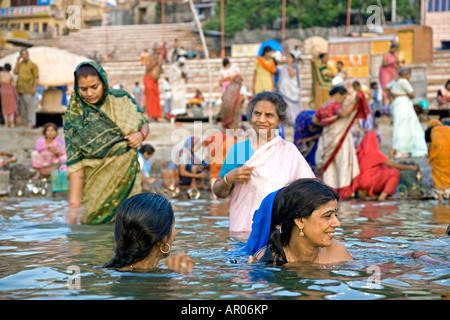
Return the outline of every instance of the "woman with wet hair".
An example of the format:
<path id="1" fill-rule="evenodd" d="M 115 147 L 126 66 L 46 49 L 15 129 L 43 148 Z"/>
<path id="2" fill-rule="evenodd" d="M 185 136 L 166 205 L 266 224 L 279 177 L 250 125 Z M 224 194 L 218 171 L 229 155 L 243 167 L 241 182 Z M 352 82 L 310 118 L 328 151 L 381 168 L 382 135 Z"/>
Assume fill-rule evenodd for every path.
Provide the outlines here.
<path id="1" fill-rule="evenodd" d="M 174 213 L 170 202 L 161 195 L 150 193 L 140 193 L 128 199 L 121 204 L 117 210 L 114 236 L 116 244 L 115 255 L 112 259 L 103 265 L 104 268 L 113 268 L 120 271 L 145 272 L 155 269 L 161 259 L 167 258 L 167 265 L 169 269 L 178 272 L 188 272 L 192 270 L 194 265 L 193 261 L 188 255 L 184 254 L 176 255 L 169 257 L 176 232 L 174 226 L 175 222 Z"/>
<path id="2" fill-rule="evenodd" d="M 248 109 L 248 118 L 253 128 L 251 137 L 245 141 L 234 144 L 228 152 L 213 188 L 213 192 L 220 198 L 225 198 L 231 195 L 230 208 L 230 231 L 237 237 L 247 239 L 251 229 L 253 213 L 259 206 L 263 198 L 268 194 L 299 178 L 310 178 L 315 176 L 309 165 L 294 144 L 283 139 L 279 136 L 276 129 L 286 120 L 286 103 L 278 93 L 264 91 L 258 94 L 250 101 Z"/>
<path id="3" fill-rule="evenodd" d="M 270 263 L 282 264 L 300 261 L 324 264 L 329 264 L 352 260 L 351 256 L 343 244 L 333 238 L 336 228 L 340 227 L 340 223 L 337 217 L 338 205 L 340 197 L 335 190 L 318 179 L 305 178 L 297 180 L 285 187 L 268 195 L 264 200 L 261 206 L 255 213 L 253 220 L 252 232 L 245 247 L 246 253 L 251 255 L 249 262 L 260 261 Z"/>

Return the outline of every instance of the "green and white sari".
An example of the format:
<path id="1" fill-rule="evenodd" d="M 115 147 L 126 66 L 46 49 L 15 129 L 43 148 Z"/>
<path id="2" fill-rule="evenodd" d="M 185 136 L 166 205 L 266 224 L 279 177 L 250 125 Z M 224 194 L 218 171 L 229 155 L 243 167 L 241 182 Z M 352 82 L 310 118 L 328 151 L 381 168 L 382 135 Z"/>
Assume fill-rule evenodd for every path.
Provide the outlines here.
<path id="1" fill-rule="evenodd" d="M 84 170 L 84 178 L 82 196 L 82 202 L 83 212 L 81 216 L 81 224 L 97 224 L 109 222 L 114 219 L 116 208 L 126 199 L 130 196 L 141 192 L 141 181 L 140 177 L 137 150 L 129 147 L 128 142 L 124 137 L 140 129 L 145 120 L 142 109 L 126 91 L 122 90 L 109 89 L 107 75 L 101 66 L 93 62 L 83 62 L 76 68 L 75 72 L 84 65 L 90 65 L 97 70 L 105 86 L 105 92 L 102 100 L 95 104 L 91 104 L 84 100 L 75 81 L 74 90 L 71 96 L 67 110 L 64 117 L 64 133 L 66 145 L 68 173 L 70 174 L 79 170 Z"/>

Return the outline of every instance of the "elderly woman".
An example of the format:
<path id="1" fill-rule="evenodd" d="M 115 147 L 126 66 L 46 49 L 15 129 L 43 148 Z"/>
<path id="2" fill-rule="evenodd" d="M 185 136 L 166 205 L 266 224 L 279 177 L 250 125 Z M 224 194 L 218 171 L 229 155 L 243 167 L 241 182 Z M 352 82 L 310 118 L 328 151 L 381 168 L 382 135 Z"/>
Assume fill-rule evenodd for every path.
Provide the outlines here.
<path id="1" fill-rule="evenodd" d="M 83 62 L 76 68 L 74 89 L 64 118 L 64 133 L 66 142 L 67 160 L 70 187 L 69 200 L 71 210 L 69 214 L 69 223 L 77 223 L 81 217 L 81 223 L 88 224 L 96 224 L 105 223 L 113 220 L 117 206 L 130 196 L 141 192 L 141 179 L 139 174 L 138 155 L 137 149 L 147 137 L 149 130 L 147 121 L 143 118 L 142 109 L 126 91 L 109 88 L 106 74 L 100 65 L 92 62 Z"/>
<path id="2" fill-rule="evenodd" d="M 175 228 L 175 219 L 173 210 L 169 201 L 160 195 L 149 193 L 140 193 L 124 201 L 117 210 L 117 215 L 115 226 L 114 238 L 116 243 L 115 256 L 109 261 L 102 266 L 105 268 L 112 268 L 119 271 L 146 272 L 156 269 L 160 260 L 167 258 L 167 263 L 168 269 L 176 272 L 183 273 L 191 271 L 194 266 L 193 260 L 186 254 L 181 254 L 170 256 L 173 241 L 176 233 Z"/>
<path id="3" fill-rule="evenodd" d="M 246 253 L 251 255 L 249 262 L 260 261 L 270 263 L 282 264 L 300 261 L 324 264 L 332 264 L 353 259 L 343 244 L 333 238 L 336 228 L 340 228 L 340 223 L 337 217 L 339 194 L 332 188 L 317 179 L 300 179 L 293 182 L 286 187 L 272 193 L 265 198 L 261 206 L 255 214 L 252 233 L 245 246 Z"/>
<path id="4" fill-rule="evenodd" d="M 411 77 L 412 72 L 410 68 L 402 68 L 399 72 L 400 78 L 396 81 L 394 86 L 391 91 L 395 98 L 391 107 L 391 113 L 393 117 L 393 137 L 392 142 L 393 144 L 390 156 L 394 156 L 398 158 L 413 157 L 422 157 L 426 156 L 428 152 L 424 134 L 424 130 L 414 109 L 412 98 L 413 100 L 415 97 L 415 93 L 409 81 Z"/>
<path id="5" fill-rule="evenodd" d="M 253 130 L 250 139 L 234 144 L 227 154 L 218 178 L 214 184 L 213 191 L 218 197 L 225 198 L 231 194 L 230 211 L 230 231 L 238 237 L 247 238 L 251 230 L 252 217 L 254 212 L 259 206 L 263 198 L 268 194 L 286 185 L 290 182 L 299 178 L 315 177 L 309 165 L 293 143 L 287 142 L 277 135 L 276 129 L 286 118 L 286 104 L 279 94 L 272 92 L 262 92 L 254 97 L 249 103 L 248 114 Z"/>

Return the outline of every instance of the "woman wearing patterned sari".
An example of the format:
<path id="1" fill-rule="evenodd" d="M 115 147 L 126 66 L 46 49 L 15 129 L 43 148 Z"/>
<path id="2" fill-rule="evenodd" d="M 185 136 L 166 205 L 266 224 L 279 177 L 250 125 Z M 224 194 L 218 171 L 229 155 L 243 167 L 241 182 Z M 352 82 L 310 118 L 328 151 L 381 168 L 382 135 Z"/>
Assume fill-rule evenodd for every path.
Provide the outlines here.
<path id="1" fill-rule="evenodd" d="M 319 55 L 318 59 L 314 59 L 311 61 L 312 77 L 313 83 L 311 92 L 310 105 L 311 109 L 319 109 L 329 98 L 329 93 L 332 88 L 332 82 L 333 76 L 332 72 L 327 65 L 328 57 L 328 53 L 323 53 Z"/>
<path id="2" fill-rule="evenodd" d="M 141 189 L 141 182 L 139 172 L 137 149 L 145 139 L 148 134 L 148 124 L 143 117 L 142 110 L 128 93 L 122 90 L 109 89 L 106 73 L 101 66 L 93 62 L 83 62 L 76 68 L 74 89 L 64 119 L 64 133 L 66 142 L 67 160 L 70 187 L 69 200 L 70 206 L 69 223 L 77 223 L 79 219 L 82 224 L 98 224 L 113 221 L 117 206 L 130 196 L 139 193 Z"/>
<path id="3" fill-rule="evenodd" d="M 359 99 L 349 101 L 343 105 L 347 95 L 347 90 L 341 86 L 336 86 L 330 92 L 331 100 L 323 105 L 317 112 L 312 122 L 313 124 L 323 126 L 323 132 L 319 140 L 316 155 L 317 170 L 321 173 L 323 181 L 327 184 L 336 189 L 342 198 L 350 197 L 356 189 L 357 185 L 357 178 L 360 173 L 356 151 L 351 132 L 351 127 L 356 119 L 364 119 L 371 113 L 366 104 L 362 103 Z"/>

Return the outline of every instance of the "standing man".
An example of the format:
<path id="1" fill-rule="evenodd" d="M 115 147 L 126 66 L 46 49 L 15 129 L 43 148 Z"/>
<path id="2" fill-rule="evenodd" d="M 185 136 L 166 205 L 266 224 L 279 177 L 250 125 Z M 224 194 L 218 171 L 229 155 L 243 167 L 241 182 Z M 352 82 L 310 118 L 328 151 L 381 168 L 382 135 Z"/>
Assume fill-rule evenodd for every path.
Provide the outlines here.
<path id="1" fill-rule="evenodd" d="M 156 121 L 162 117 L 162 113 L 160 103 L 160 95 L 159 90 L 158 81 L 162 72 L 162 61 L 160 53 L 160 48 L 159 44 L 154 43 L 153 51 L 146 59 L 146 64 L 145 62 L 146 71 L 144 77 L 145 94 L 146 104 L 146 109 L 148 117 Z"/>
<path id="2" fill-rule="evenodd" d="M 35 97 L 39 75 L 39 71 L 37 65 L 30 60 L 28 51 L 25 49 L 21 49 L 14 69 L 14 73 L 18 76 L 16 86 L 19 97 L 19 114 L 21 115 L 24 126 L 32 129 L 36 124 L 36 102 Z"/>

